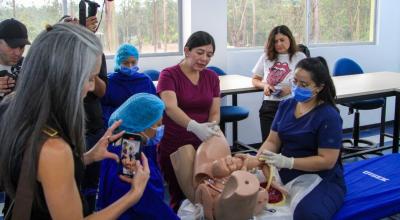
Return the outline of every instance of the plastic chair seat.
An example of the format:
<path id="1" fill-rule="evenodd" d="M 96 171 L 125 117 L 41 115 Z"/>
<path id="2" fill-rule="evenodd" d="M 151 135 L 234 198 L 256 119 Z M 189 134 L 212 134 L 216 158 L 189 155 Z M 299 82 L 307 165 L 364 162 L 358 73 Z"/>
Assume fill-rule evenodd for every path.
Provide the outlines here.
<path id="1" fill-rule="evenodd" d="M 157 81 L 159 77 L 160 73 L 158 70 L 148 69 L 150 70 L 146 70 L 142 72 L 147 75 L 151 78 L 152 81 Z"/>
<path id="2" fill-rule="evenodd" d="M 378 99 L 371 99 L 367 100 L 357 101 L 345 103 L 341 104 L 345 106 L 346 106 L 350 108 L 361 110 L 369 110 L 376 109 L 382 107 L 385 103 L 385 99 L 381 98 L 376 98 Z"/>
<path id="3" fill-rule="evenodd" d="M 220 115 L 221 119 L 220 120 L 222 123 L 229 122 L 239 121 L 244 119 L 248 117 L 249 113 L 249 110 L 239 106 L 221 106 L 220 109 Z"/>

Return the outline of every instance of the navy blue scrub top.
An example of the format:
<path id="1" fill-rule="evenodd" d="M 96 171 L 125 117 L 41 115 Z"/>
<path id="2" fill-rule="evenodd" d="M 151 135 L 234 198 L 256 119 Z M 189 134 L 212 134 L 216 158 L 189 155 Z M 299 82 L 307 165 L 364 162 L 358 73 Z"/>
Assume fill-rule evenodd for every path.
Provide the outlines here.
<path id="1" fill-rule="evenodd" d="M 288 157 L 301 158 L 303 157 L 314 156 L 318 154 L 318 148 L 323 148 L 336 149 L 340 150 L 342 137 L 342 120 L 339 113 L 334 107 L 329 104 L 323 103 L 317 106 L 309 112 L 298 118 L 295 117 L 295 109 L 297 101 L 291 98 L 283 101 L 280 104 L 272 125 L 272 130 L 278 133 L 282 145 L 280 149 L 282 154 Z M 345 189 L 342 166 L 339 158 L 335 165 L 332 169 L 315 172 L 309 172 L 292 169 L 281 169 L 279 173 L 283 183 L 285 184 L 295 178 L 303 174 L 308 174 L 312 173 L 317 174 L 323 179 L 336 183 Z"/>

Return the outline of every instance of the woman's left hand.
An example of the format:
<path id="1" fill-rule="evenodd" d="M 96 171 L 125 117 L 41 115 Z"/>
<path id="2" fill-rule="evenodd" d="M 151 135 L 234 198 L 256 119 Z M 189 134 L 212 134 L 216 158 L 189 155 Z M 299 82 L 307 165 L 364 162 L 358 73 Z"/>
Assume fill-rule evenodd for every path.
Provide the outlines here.
<path id="1" fill-rule="evenodd" d="M 108 158 L 115 159 L 118 163 L 119 161 L 119 156 L 115 154 L 108 151 L 107 148 L 109 144 L 117 140 L 122 136 L 125 131 L 122 131 L 118 133 L 113 135 L 114 130 L 119 127 L 122 123 L 122 120 L 118 120 L 110 127 L 107 130 L 103 136 L 99 140 L 93 148 L 85 154 L 85 164 L 89 164 L 93 162 L 102 160 Z"/>

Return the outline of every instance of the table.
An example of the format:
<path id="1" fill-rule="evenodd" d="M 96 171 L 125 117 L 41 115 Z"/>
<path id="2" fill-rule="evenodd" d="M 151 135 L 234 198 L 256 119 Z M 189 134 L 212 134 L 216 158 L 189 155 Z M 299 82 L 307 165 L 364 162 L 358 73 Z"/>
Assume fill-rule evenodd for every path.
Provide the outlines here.
<path id="1" fill-rule="evenodd" d="M 400 73 L 390 72 L 376 72 L 372 73 L 368 73 L 352 75 L 332 77 L 336 88 L 337 96 L 337 103 L 343 103 L 351 101 L 375 98 L 384 98 L 394 96 L 395 98 L 395 106 L 393 132 L 393 142 L 392 146 L 386 147 L 381 147 L 374 149 L 362 151 L 345 155 L 343 158 L 347 158 L 371 152 L 392 148 L 393 153 L 399 153 L 399 132 L 400 110 Z"/>
<path id="2" fill-rule="evenodd" d="M 375 72 L 373 73 L 368 73 L 353 75 L 340 76 L 332 77 L 335 85 L 337 96 L 337 103 L 343 103 L 351 101 L 375 98 L 382 98 L 394 96 L 395 98 L 395 106 L 393 134 L 393 144 L 392 146 L 371 150 L 373 151 L 381 150 L 391 148 L 393 153 L 399 153 L 399 133 L 400 111 L 400 73 L 390 72 Z M 237 95 L 245 93 L 258 92 L 263 90 L 254 87 L 252 84 L 252 78 L 243 75 L 229 75 L 219 76 L 221 95 L 232 95 L 232 105 L 237 105 Z M 233 122 L 233 140 L 237 140 L 237 122 Z M 365 153 L 371 151 L 370 149 L 365 151 L 361 151 L 360 153 Z"/>
<path id="3" fill-rule="evenodd" d="M 240 75 L 223 75 L 219 77 L 220 81 L 220 85 L 221 95 L 232 95 L 232 105 L 237 107 L 237 95 L 239 94 L 264 91 L 253 86 L 251 77 L 244 76 Z M 253 151 L 257 150 L 253 148 L 238 141 L 238 126 L 235 120 L 232 124 L 232 140 L 233 148 L 240 146 L 244 146 L 247 149 Z"/>

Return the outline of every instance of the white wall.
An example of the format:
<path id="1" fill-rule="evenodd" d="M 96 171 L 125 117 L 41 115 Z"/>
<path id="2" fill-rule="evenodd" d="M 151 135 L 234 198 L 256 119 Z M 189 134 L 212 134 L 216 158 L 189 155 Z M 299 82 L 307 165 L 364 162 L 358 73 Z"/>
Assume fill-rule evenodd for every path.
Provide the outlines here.
<path id="1" fill-rule="evenodd" d="M 335 61 L 342 57 L 349 57 L 355 59 L 363 68 L 365 72 L 382 71 L 391 71 L 400 72 L 400 25 L 398 25 L 400 20 L 400 14 L 398 10 L 400 7 L 400 1 L 396 0 L 378 0 L 377 9 L 377 36 L 376 45 L 340 46 L 342 47 L 320 47 L 310 48 L 311 56 L 322 56 L 327 60 L 330 67 L 332 67 Z M 227 15 L 226 0 L 183 0 L 184 42 L 192 32 L 199 30 L 203 30 L 208 32 L 214 36 L 216 43 L 216 53 L 210 65 L 216 65 L 224 69 L 230 74 L 238 74 L 251 76 L 250 72 L 255 63 L 262 52 L 262 49 L 250 50 L 230 50 L 226 49 L 227 41 Z M 261 137 L 258 116 L 258 110 L 261 104 L 262 98 L 262 93 L 251 93 L 238 96 L 238 104 L 247 107 L 250 111 L 250 116 L 239 123 L 239 139 L 248 144 L 261 142 Z M 142 70 L 151 68 L 160 70 L 168 66 L 176 64 L 183 57 L 179 56 L 149 57 L 141 58 L 139 64 Z M 379 123 L 380 119 L 380 110 L 375 111 L 366 111 L 361 113 L 361 125 Z M 344 120 L 344 128 L 352 127 L 353 115 L 347 115 L 347 109 L 341 107 L 341 114 Z M 391 97 L 388 102 L 387 120 L 393 120 L 394 105 L 394 101 Z M 113 60 L 107 62 L 110 71 L 113 66 Z"/>

